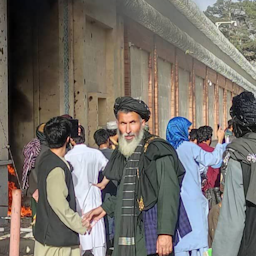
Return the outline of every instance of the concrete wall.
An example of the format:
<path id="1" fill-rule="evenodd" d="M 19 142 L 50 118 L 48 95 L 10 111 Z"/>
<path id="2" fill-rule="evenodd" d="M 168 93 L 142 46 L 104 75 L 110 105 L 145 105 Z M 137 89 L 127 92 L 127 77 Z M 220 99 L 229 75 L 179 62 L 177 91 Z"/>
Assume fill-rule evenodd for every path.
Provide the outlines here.
<path id="1" fill-rule="evenodd" d="M 86 76 L 87 91 L 90 92 L 106 93 L 107 90 L 106 85 L 106 30 L 102 27 L 100 27 L 97 23 L 90 21 L 86 21 L 86 36 L 85 40 L 86 52 L 86 64 L 85 68 Z"/>
<path id="2" fill-rule="evenodd" d="M 114 120 L 113 105 L 116 97 L 122 95 L 124 90 L 123 49 L 123 18 L 117 16 L 115 1 L 111 0 L 84 1 L 80 0 L 76 1 L 67 0 L 37 1 L 26 0 L 22 2 L 15 0 L 10 0 L 10 13 L 9 17 L 10 23 L 10 65 L 11 69 L 10 92 L 11 132 L 11 143 L 18 168 L 21 173 L 23 161 L 22 149 L 35 135 L 35 129 L 39 123 L 48 121 L 51 117 L 64 114 L 66 93 L 68 93 L 68 112 L 79 120 L 86 130 L 87 142 L 91 145 L 95 145 L 92 136 L 95 130 L 105 125 L 107 121 Z M 68 45 L 64 42 L 68 35 Z"/>
<path id="3" fill-rule="evenodd" d="M 171 79 L 171 71 L 172 67 L 170 63 L 165 61 L 160 58 L 158 58 L 158 92 L 159 112 L 159 136 L 165 139 L 166 137 L 166 128 L 169 121 L 171 117 Z"/>
<path id="4" fill-rule="evenodd" d="M 215 109 L 215 100 L 214 96 L 215 90 L 215 85 L 213 84 L 209 85 L 208 83 L 208 96 L 209 94 L 208 103 L 208 117 L 209 123 L 208 125 L 212 127 L 214 131 L 214 139 L 215 137 L 215 132 L 216 134 L 215 130 L 216 130 L 214 126 L 215 126 L 215 121 L 214 117 Z"/>
<path id="5" fill-rule="evenodd" d="M 10 88 L 10 141 L 18 172 L 21 173 L 23 162 L 23 157 L 22 152 L 23 148 L 35 135 L 35 129 L 39 123 L 48 121 L 52 117 L 60 114 L 59 72 L 59 48 L 58 25 L 58 4 L 53 2 L 41 1 L 36 2 L 31 0 L 22 1 L 10 0 L 9 5 L 9 42 L 10 80 L 9 84 Z"/>
<path id="6" fill-rule="evenodd" d="M 225 129 L 226 124 L 224 124 L 224 102 L 223 100 L 224 92 L 223 88 L 219 88 L 219 123 L 218 123 L 222 129 Z"/>
<path id="7" fill-rule="evenodd" d="M 141 99 L 147 103 L 148 103 L 148 53 L 134 46 L 130 46 L 131 72 L 131 96 L 137 98 Z"/>
<path id="8" fill-rule="evenodd" d="M 32 15 L 33 5 L 32 1 L 27 0 L 23 2 L 15 1 L 9 1 L 9 48 L 9 60 L 11 69 L 10 70 L 10 79 L 9 83 L 10 89 L 10 112 L 11 116 L 10 121 L 10 142 L 18 172 L 21 173 L 23 160 L 22 150 L 25 144 L 29 142 L 34 134 L 34 124 L 33 119 L 34 115 L 33 110 L 34 92 L 33 81 L 33 54 L 30 49 L 33 49 L 33 34 L 32 21 L 35 15 Z"/>
<path id="9" fill-rule="evenodd" d="M 115 98 L 123 94 L 124 87 L 123 72 L 123 27 L 122 18 L 117 16 L 115 1 L 111 0 L 104 1 L 102 0 L 98 0 L 94 1 L 86 0 L 83 7 L 86 21 L 84 43 L 85 41 L 85 56 L 84 60 L 85 72 L 84 77 L 86 90 L 88 94 L 87 97 L 88 101 L 79 95 L 79 102 L 75 102 L 75 116 L 83 121 L 80 122 L 88 128 L 88 144 L 91 146 L 95 146 L 93 135 L 98 128 L 105 126 L 107 121 L 115 120 L 113 113 L 113 107 Z M 82 56 L 76 56 L 75 61 L 82 62 Z M 86 104 L 87 103 L 88 109 L 84 108 L 78 108 L 78 106 Z M 74 41 L 77 39 L 74 36 Z"/>
<path id="10" fill-rule="evenodd" d="M 230 113 L 230 109 L 232 105 L 232 94 L 229 90 L 227 93 L 227 120 L 231 119 Z"/>
<path id="11" fill-rule="evenodd" d="M 59 78 L 59 67 L 60 57 L 59 52 L 60 48 L 59 39 L 59 7 L 57 1 L 39 1 L 40 6 L 37 6 L 38 14 L 38 26 L 37 30 L 39 46 L 38 44 L 38 71 L 39 77 L 38 81 L 39 87 L 38 86 L 39 92 L 39 123 L 48 121 L 52 117 L 62 114 L 64 114 L 60 109 L 61 102 Z"/>
<path id="12" fill-rule="evenodd" d="M 201 78 L 197 76 L 196 75 L 195 82 L 195 92 L 196 110 L 196 127 L 201 127 L 199 126 L 205 125 L 203 117 L 203 110 L 204 110 L 202 106 L 203 106 L 204 97 L 203 92 L 204 94 L 204 87 L 203 89 L 204 80 Z"/>
<path id="13" fill-rule="evenodd" d="M 179 71 L 179 115 L 183 117 L 189 118 L 189 82 L 190 76 L 189 72 L 180 68 Z"/>

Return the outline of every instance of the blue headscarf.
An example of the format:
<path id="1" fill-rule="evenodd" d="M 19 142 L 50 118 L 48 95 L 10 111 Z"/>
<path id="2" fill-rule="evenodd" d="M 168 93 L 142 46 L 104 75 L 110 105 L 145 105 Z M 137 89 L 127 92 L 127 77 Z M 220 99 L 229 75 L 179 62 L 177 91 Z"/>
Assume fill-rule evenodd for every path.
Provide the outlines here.
<path id="1" fill-rule="evenodd" d="M 185 141 L 189 141 L 189 135 L 188 130 L 192 123 L 190 121 L 183 117 L 175 117 L 170 120 L 167 126 L 166 133 L 166 140 L 176 149 Z"/>

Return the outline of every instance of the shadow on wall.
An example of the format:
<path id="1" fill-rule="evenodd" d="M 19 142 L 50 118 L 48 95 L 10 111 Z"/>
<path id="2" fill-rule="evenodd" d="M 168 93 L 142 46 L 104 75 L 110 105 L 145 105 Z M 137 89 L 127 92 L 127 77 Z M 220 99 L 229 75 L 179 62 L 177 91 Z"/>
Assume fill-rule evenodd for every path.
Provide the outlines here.
<path id="1" fill-rule="evenodd" d="M 14 159 L 19 175 L 21 175 L 23 163 L 23 156 L 22 151 L 25 144 L 23 142 L 25 138 L 25 134 L 28 129 L 28 123 L 32 122 L 33 116 L 33 110 L 30 102 L 27 96 L 18 89 L 14 88 L 13 87 L 10 105 L 10 109 L 12 114 L 12 118 L 10 118 L 9 140 L 10 140 L 11 149 Z"/>
<path id="2" fill-rule="evenodd" d="M 15 117 L 18 117 L 18 120 L 22 120 L 24 122 L 31 122 L 33 118 L 33 114 L 32 116 L 31 114 L 33 111 L 32 107 L 27 96 L 19 89 L 15 88 L 13 88 L 11 98 L 11 103 L 10 107 L 12 115 L 14 116 L 11 121 L 11 126 L 14 127 L 15 127 L 15 122 L 16 118 Z"/>

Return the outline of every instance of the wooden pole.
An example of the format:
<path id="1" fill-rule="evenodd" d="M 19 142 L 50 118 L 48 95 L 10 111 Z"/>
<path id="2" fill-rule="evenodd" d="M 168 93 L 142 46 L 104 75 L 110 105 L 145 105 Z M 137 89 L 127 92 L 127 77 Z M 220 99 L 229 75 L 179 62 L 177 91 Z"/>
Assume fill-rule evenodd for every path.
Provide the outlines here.
<path id="1" fill-rule="evenodd" d="M 20 226 L 21 206 L 21 190 L 19 189 L 17 189 L 12 191 L 12 195 L 13 201 L 12 199 L 11 217 L 11 221 L 10 240 L 9 255 L 12 256 L 19 256 L 20 236 Z"/>

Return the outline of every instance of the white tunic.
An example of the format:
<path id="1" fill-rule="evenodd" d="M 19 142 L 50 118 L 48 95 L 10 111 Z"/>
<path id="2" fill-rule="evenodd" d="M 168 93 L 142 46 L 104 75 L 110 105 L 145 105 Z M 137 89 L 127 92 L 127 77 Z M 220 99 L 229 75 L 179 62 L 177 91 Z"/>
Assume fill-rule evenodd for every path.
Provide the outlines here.
<path id="1" fill-rule="evenodd" d="M 86 213 L 102 204 L 101 195 L 101 190 L 91 184 L 98 184 L 98 179 L 99 173 L 106 165 L 108 160 L 104 156 L 100 151 L 96 149 L 90 148 L 83 144 L 75 146 L 72 150 L 67 153 L 65 157 L 67 161 L 69 161 L 74 168 L 72 174 L 74 186 L 77 202 L 77 210 L 79 214 Z M 100 219 L 95 225 L 90 233 L 85 235 L 80 235 L 80 240 L 81 246 L 83 251 L 87 250 L 91 250 L 96 248 L 105 246 L 106 241 L 105 234 L 105 229 L 104 220 Z"/>

